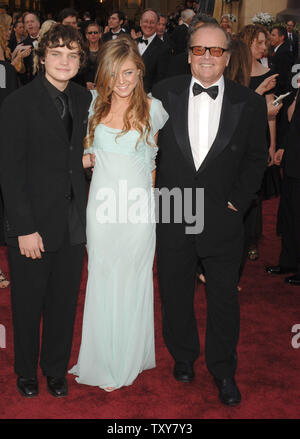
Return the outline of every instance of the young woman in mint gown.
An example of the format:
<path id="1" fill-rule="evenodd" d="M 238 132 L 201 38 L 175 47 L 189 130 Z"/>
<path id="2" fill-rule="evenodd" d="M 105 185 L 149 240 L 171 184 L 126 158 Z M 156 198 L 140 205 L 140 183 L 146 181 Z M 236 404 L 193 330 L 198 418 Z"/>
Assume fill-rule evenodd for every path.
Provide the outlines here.
<path id="1" fill-rule="evenodd" d="M 78 362 L 69 372 L 77 375 L 76 382 L 100 387 L 108 392 L 131 384 L 141 371 L 155 367 L 153 308 L 153 263 L 155 248 L 155 224 L 153 182 L 155 171 L 156 141 L 159 130 L 169 118 L 160 101 L 146 95 L 143 88 L 144 66 L 135 42 L 127 37 L 121 37 L 103 45 L 100 52 L 96 86 L 90 108 L 89 128 L 86 140 L 86 151 L 95 153 L 95 165 L 90 188 L 87 215 L 88 278 L 84 312 L 81 344 Z"/>

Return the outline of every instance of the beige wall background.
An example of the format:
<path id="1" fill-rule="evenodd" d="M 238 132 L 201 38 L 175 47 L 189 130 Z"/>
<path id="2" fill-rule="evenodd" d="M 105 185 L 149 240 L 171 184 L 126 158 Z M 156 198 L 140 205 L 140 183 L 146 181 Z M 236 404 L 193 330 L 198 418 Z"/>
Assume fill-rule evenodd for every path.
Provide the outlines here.
<path id="1" fill-rule="evenodd" d="M 239 8 L 239 25 L 241 26 L 252 23 L 252 19 L 254 15 L 255 15 L 259 12 L 269 13 L 276 18 L 276 15 L 287 7 L 287 0 L 241 0 Z"/>

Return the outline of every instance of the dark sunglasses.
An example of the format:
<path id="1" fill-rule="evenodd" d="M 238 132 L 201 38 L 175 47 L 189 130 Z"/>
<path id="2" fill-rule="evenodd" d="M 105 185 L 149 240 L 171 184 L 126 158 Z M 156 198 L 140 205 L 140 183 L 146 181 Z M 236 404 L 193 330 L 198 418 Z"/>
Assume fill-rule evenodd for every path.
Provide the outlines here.
<path id="1" fill-rule="evenodd" d="M 95 35 L 99 34 L 99 32 L 97 31 L 88 31 L 87 33 L 90 35 L 94 34 Z"/>
<path id="2" fill-rule="evenodd" d="M 208 50 L 211 56 L 216 57 L 221 57 L 225 51 L 228 51 L 228 49 L 226 49 L 219 47 L 215 47 L 195 46 L 191 46 L 190 49 L 192 51 L 193 55 L 199 56 L 203 56 L 206 52 Z"/>

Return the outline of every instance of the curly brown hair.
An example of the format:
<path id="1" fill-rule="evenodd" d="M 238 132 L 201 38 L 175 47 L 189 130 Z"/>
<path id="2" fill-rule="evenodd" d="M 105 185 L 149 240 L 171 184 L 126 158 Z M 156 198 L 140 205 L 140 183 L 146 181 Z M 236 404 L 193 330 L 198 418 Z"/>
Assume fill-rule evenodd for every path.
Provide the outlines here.
<path id="1" fill-rule="evenodd" d="M 238 35 L 237 35 L 239 39 L 243 40 L 247 45 L 250 49 L 254 40 L 258 38 L 259 33 L 263 33 L 265 36 L 267 40 L 268 38 L 268 33 L 265 27 L 261 25 L 257 24 L 249 24 L 244 27 Z"/>
<path id="2" fill-rule="evenodd" d="M 71 50 L 74 49 L 74 43 L 78 46 L 80 58 L 80 67 L 84 67 L 86 60 L 86 53 L 84 49 L 84 43 L 82 38 L 80 34 L 74 27 L 58 23 L 53 25 L 43 36 L 41 40 L 38 45 L 37 49 L 35 49 L 35 54 L 37 57 L 37 70 L 44 72 L 44 65 L 42 62 L 45 58 L 47 49 L 50 48 L 62 47 L 66 47 Z"/>

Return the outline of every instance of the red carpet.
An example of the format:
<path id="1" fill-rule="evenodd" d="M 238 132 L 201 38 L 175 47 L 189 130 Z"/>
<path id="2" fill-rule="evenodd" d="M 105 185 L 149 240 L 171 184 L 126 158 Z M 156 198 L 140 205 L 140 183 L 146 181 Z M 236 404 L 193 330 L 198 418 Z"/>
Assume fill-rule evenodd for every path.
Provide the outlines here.
<path id="1" fill-rule="evenodd" d="M 300 350 L 292 347 L 292 326 L 300 323 L 300 288 L 287 286 L 283 282 L 283 276 L 272 277 L 264 273 L 264 265 L 277 263 L 281 244 L 275 233 L 275 223 L 277 208 L 277 200 L 271 200 L 264 203 L 264 235 L 261 241 L 259 261 L 248 262 L 241 284 L 243 290 L 240 294 L 241 312 L 241 332 L 238 350 L 239 360 L 238 370 L 236 378 L 242 394 L 243 400 L 240 406 L 235 408 L 227 408 L 219 403 L 216 389 L 206 368 L 202 353 L 195 366 L 196 378 L 194 384 L 182 384 L 175 381 L 172 376 L 173 362 L 164 345 L 161 334 L 160 300 L 155 276 L 155 311 L 157 367 L 140 375 L 132 386 L 108 394 L 100 389 L 77 384 L 74 380 L 74 376 L 68 376 L 69 388 L 69 397 L 62 399 L 54 399 L 46 390 L 45 378 L 40 376 L 40 397 L 30 400 L 24 399 L 17 393 L 15 385 L 16 378 L 13 369 L 13 344 L 9 290 L 0 290 L 0 324 L 6 327 L 6 349 L 0 349 L 0 386 L 1 390 L 0 419 L 265 419 L 295 419 L 300 417 L 300 380 L 299 376 Z M 70 366 L 76 362 L 80 341 L 82 316 L 86 279 L 86 265 L 82 280 L 82 287 L 79 298 L 72 354 Z M 199 330 L 203 348 L 205 321 L 205 287 L 200 286 L 196 295 L 196 306 L 199 323 Z M 6 249 L 0 248 L 1 267 L 7 272 Z"/>

